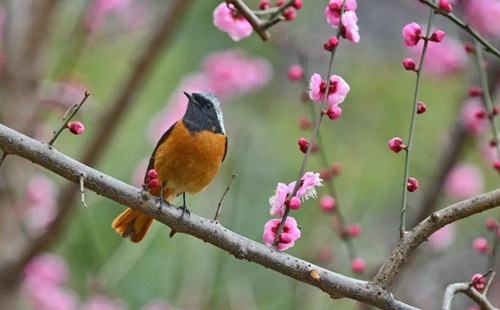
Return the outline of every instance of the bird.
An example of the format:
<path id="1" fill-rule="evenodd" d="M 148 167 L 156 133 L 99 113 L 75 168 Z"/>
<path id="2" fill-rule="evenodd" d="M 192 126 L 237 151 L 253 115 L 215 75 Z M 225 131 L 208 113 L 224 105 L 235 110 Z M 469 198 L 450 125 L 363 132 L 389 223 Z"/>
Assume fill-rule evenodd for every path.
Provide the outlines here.
<path id="1" fill-rule="evenodd" d="M 150 194 L 158 197 L 161 206 L 165 200 L 168 204 L 179 195 L 183 194 L 182 216 L 186 213 L 190 214 L 186 206 L 185 193 L 194 194 L 205 189 L 217 174 L 226 156 L 228 143 L 224 125 L 221 103 L 213 93 L 206 91 L 199 91 L 191 94 L 184 92 L 189 101 L 184 116 L 173 124 L 163 135 L 158 142 L 151 155 L 144 179 L 146 184 L 149 170 L 156 169 L 159 186 L 147 189 Z M 132 242 L 136 243 L 142 240 L 153 222 L 153 218 L 136 210 L 128 208 L 116 217 L 112 223 L 112 227 L 124 238 L 129 238 Z M 170 236 L 176 233 L 173 229 Z"/>

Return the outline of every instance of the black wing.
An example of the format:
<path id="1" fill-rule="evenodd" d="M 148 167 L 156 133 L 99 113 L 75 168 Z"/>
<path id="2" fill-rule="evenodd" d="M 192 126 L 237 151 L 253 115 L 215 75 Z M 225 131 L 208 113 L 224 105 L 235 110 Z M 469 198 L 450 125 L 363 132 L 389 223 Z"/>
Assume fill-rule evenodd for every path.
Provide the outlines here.
<path id="1" fill-rule="evenodd" d="M 160 145 L 164 142 L 165 142 L 176 125 L 178 123 L 176 122 L 164 133 L 158 142 L 156 146 L 153 151 L 149 161 L 148 167 L 146 170 L 144 179 L 144 183 L 146 183 L 147 179 L 147 173 L 150 169 L 154 169 L 155 157 L 156 152 Z M 227 140 L 226 143 L 227 145 Z"/>
<path id="2" fill-rule="evenodd" d="M 225 140 L 225 149 L 224 154 L 222 159 L 222 163 L 224 161 L 227 153 L 228 144 L 228 140 L 226 135 Z"/>

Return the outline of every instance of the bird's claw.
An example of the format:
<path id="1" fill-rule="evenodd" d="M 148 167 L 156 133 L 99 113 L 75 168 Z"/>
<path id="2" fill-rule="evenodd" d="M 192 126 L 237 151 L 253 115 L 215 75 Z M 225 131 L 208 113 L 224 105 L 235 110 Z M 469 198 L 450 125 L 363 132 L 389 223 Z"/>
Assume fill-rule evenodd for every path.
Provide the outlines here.
<path id="1" fill-rule="evenodd" d="M 159 203 L 159 209 L 162 209 L 163 205 L 167 204 L 165 205 L 170 206 L 169 202 L 166 200 L 165 200 L 163 196 L 158 197 L 157 199 Z"/>
<path id="2" fill-rule="evenodd" d="M 189 218 L 191 214 L 190 212 L 184 204 L 183 206 L 176 207 L 178 208 L 176 209 L 181 209 L 182 211 L 181 218 L 185 215 L 183 214 L 187 214 L 187 215 Z"/>

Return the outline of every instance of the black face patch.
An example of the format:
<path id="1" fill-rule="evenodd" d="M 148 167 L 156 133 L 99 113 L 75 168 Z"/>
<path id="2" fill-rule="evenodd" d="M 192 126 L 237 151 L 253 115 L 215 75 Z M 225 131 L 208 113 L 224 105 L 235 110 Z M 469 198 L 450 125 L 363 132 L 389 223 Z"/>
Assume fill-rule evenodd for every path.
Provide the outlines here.
<path id="1" fill-rule="evenodd" d="M 219 122 L 216 110 L 213 103 L 210 99 L 206 98 L 200 94 L 194 93 L 192 98 L 197 102 L 189 101 L 187 109 L 185 114 L 183 118 L 184 123 L 189 130 L 195 132 L 206 130 L 211 131 L 215 133 L 223 133 L 222 129 Z"/>
<path id="2" fill-rule="evenodd" d="M 200 106 L 201 107 L 204 109 L 209 110 L 214 108 L 213 102 L 210 100 L 201 95 L 197 93 L 193 93 L 192 95 L 193 97 Z"/>

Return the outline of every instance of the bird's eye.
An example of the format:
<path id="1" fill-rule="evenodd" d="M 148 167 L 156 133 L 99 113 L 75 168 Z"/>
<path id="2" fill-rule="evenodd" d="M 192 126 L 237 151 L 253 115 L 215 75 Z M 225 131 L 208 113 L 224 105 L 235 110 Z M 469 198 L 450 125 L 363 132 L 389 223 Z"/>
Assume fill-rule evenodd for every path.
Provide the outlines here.
<path id="1" fill-rule="evenodd" d="M 213 108 L 213 105 L 209 103 L 205 105 L 206 109 L 209 109 Z"/>

